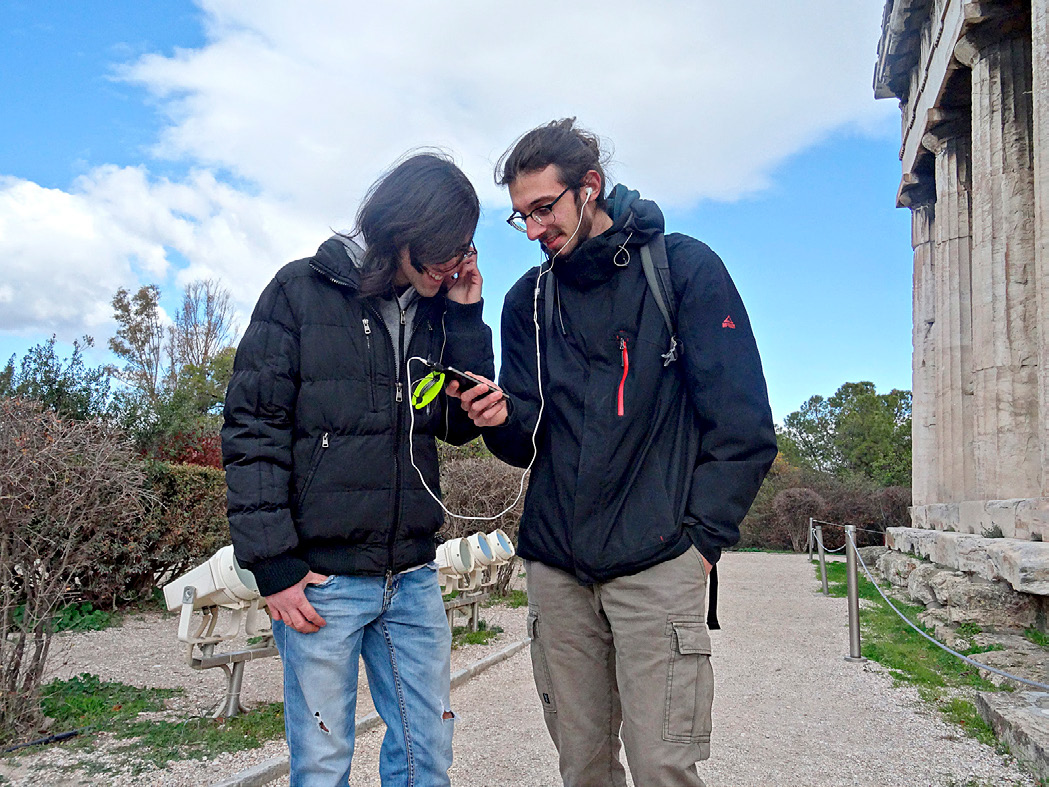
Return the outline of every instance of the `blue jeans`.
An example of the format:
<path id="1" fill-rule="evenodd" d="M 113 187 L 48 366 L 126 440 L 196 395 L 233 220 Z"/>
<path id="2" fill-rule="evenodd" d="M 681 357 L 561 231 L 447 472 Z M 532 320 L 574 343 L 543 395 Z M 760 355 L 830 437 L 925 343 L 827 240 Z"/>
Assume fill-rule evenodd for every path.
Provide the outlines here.
<path id="1" fill-rule="evenodd" d="M 434 563 L 420 569 L 393 576 L 388 585 L 385 577 L 333 575 L 325 584 L 306 586 L 305 595 L 327 624 L 316 633 L 301 634 L 278 620 L 272 630 L 283 662 L 286 736 L 291 756 L 291 787 L 343 787 L 349 778 L 354 741 L 359 659 L 363 656 L 373 701 L 387 728 L 380 752 L 380 774 L 383 787 L 448 787 L 452 755 L 453 722 L 449 712 L 450 636 Z"/>

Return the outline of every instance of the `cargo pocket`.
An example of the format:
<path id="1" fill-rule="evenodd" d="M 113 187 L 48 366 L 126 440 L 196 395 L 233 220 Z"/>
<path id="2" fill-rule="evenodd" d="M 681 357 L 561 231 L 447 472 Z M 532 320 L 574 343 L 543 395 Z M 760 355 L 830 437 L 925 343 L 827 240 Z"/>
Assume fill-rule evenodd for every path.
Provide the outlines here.
<path id="1" fill-rule="evenodd" d="M 527 618 L 527 630 L 531 639 L 530 650 L 534 681 L 545 713 L 556 713 L 556 703 L 553 691 L 544 645 L 540 635 L 540 621 L 538 607 L 529 607 Z"/>
<path id="2" fill-rule="evenodd" d="M 702 744 L 701 760 L 709 756 L 709 741 L 711 729 L 711 708 L 713 697 L 713 673 L 710 661 L 711 647 L 709 632 L 701 622 L 668 620 L 666 630 L 671 641 L 667 680 L 663 737 L 666 741 Z"/>

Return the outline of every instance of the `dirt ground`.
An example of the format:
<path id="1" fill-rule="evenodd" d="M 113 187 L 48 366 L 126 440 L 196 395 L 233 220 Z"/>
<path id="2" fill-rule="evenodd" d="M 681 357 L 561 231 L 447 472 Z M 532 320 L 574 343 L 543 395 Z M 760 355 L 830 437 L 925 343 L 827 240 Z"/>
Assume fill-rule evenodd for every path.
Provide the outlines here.
<path id="1" fill-rule="evenodd" d="M 157 611 L 125 615 L 120 625 L 102 631 L 58 635 L 54 638 L 45 681 L 70 678 L 85 672 L 95 674 L 103 681 L 115 681 L 138 687 L 182 689 L 184 693 L 165 701 L 165 711 L 150 716 L 174 722 L 192 717 L 209 717 L 225 698 L 227 679 L 222 669 L 194 670 L 188 664 L 188 647 L 177 640 L 178 614 Z M 170 774 L 147 773 L 138 780 L 133 778 L 133 754 L 123 749 L 128 742 L 97 734 L 89 750 L 58 744 L 31 749 L 0 759 L 0 785 L 64 787 L 116 783 L 126 776 L 131 784 L 209 784 L 208 773 L 229 773 L 255 764 L 266 757 L 259 749 L 219 755 L 215 764 L 204 761 L 169 764 Z M 526 610 L 498 605 L 481 609 L 480 617 L 490 628 L 498 626 L 504 629 L 485 645 L 463 645 L 452 650 L 452 673 L 524 637 Z M 240 701 L 247 709 L 283 700 L 282 668 L 278 657 L 259 659 L 246 665 Z M 357 719 L 373 712 L 366 674 L 361 668 Z M 243 635 L 215 652 L 234 650 L 247 646 Z M 458 615 L 455 625 L 466 625 L 466 618 Z M 283 740 L 274 743 L 283 748 Z"/>

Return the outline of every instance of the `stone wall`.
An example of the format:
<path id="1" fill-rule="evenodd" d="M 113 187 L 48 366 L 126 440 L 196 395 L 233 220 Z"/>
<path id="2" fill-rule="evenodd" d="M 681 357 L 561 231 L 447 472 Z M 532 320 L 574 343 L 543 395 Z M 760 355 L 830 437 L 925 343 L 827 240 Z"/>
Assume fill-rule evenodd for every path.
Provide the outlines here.
<path id="1" fill-rule="evenodd" d="M 913 529 L 931 534 L 899 532 L 900 549 L 925 554 L 950 569 L 962 569 L 973 537 L 998 536 L 998 543 L 987 548 L 988 565 L 1003 570 L 1008 553 L 1033 576 L 1032 560 L 1049 565 L 1049 552 L 1038 543 L 1049 537 L 1049 0 L 998 0 L 990 4 L 952 0 L 888 0 L 874 79 L 876 96 L 899 98 L 902 118 L 901 181 L 896 204 L 912 210 L 912 245 L 914 250 L 913 379 Z M 1004 574 L 985 577 L 990 581 L 1010 581 Z"/>
<path id="2" fill-rule="evenodd" d="M 1049 606 L 1049 578 L 1039 569 L 1030 572 L 1032 556 L 1028 554 L 1007 554 L 1007 550 L 984 552 L 975 541 L 989 541 L 971 536 L 963 536 L 953 546 L 968 569 L 962 570 L 950 567 L 928 556 L 944 557 L 945 545 L 934 547 L 928 543 L 915 543 L 917 547 L 932 547 L 923 556 L 891 549 L 879 558 L 877 566 L 883 577 L 891 584 L 906 591 L 911 598 L 930 609 L 941 611 L 950 625 L 973 623 L 987 630 L 1006 631 L 1033 628 L 1045 631 L 1046 611 Z M 1038 555 L 1037 559 L 1044 565 L 1045 555 Z M 1007 546 L 998 538 L 998 547 Z M 1040 550 L 1044 545 L 1029 545 Z M 1017 590 L 1014 580 L 1024 589 Z"/>

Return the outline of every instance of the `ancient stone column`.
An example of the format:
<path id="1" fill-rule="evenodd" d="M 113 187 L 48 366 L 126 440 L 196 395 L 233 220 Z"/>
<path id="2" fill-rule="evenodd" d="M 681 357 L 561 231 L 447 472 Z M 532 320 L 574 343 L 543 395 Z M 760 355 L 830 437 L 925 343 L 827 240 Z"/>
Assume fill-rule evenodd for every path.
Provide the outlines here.
<path id="1" fill-rule="evenodd" d="M 936 346 L 936 274 L 934 262 L 935 205 L 930 201 L 912 205 L 912 246 L 914 250 L 912 358 L 912 504 L 917 507 L 940 501 L 939 452 L 936 417 L 937 361 Z"/>
<path id="2" fill-rule="evenodd" d="M 1038 294 L 1040 334 L 1040 403 L 1042 466 L 1041 497 L 1049 497 L 1049 4 L 1043 0 L 1034 0 L 1032 8 L 1033 124 L 1035 201 L 1035 263 Z"/>
<path id="3" fill-rule="evenodd" d="M 982 45 L 972 58 L 972 317 L 975 421 L 974 450 L 976 494 L 979 500 L 1038 497 L 1042 481 L 1039 411 L 1037 290 L 1035 279 L 1032 156 L 1031 42 L 1025 34 Z"/>
<path id="4" fill-rule="evenodd" d="M 974 429 L 972 359 L 971 293 L 971 240 L 970 225 L 971 211 L 970 140 L 966 123 L 962 128 L 955 123 L 925 135 L 923 145 L 935 155 L 936 213 L 934 236 L 934 264 L 936 279 L 936 329 L 937 379 L 934 404 L 939 448 L 941 485 L 939 502 L 955 503 L 972 498 L 975 488 L 971 449 Z"/>

